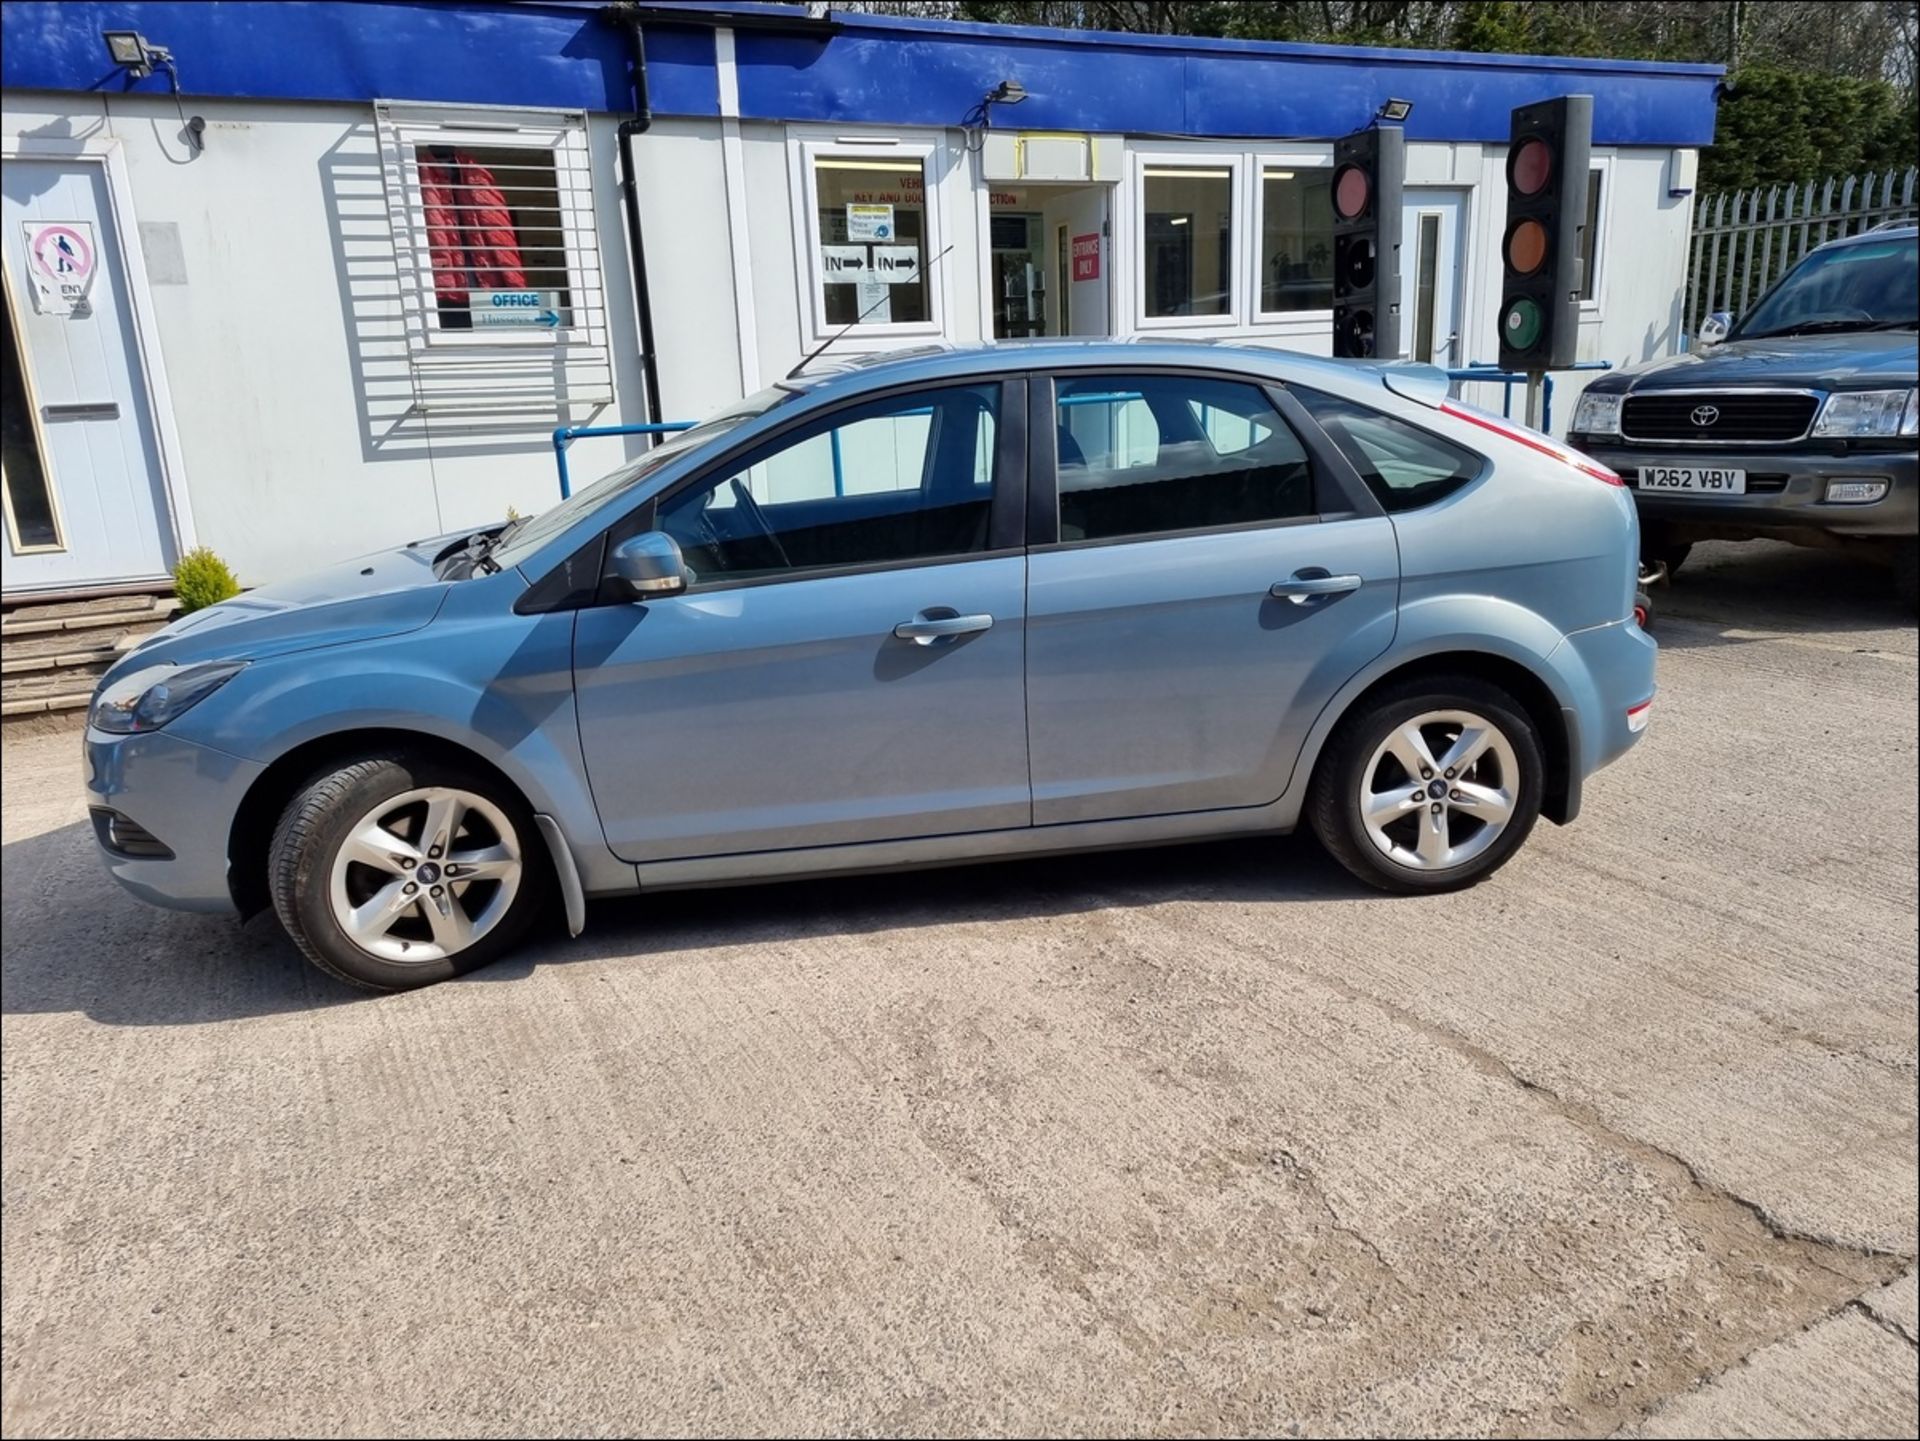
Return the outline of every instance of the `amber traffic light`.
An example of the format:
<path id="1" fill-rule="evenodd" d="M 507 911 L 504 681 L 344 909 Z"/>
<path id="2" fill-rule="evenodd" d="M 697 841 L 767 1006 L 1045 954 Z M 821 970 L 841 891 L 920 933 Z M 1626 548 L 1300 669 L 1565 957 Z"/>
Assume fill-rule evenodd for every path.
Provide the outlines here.
<path id="1" fill-rule="evenodd" d="M 1509 370 L 1537 372 L 1571 365 L 1577 358 L 1581 232 L 1586 222 L 1592 107 L 1591 96 L 1572 95 L 1512 110 L 1506 173 L 1507 218 L 1502 241 L 1502 286 L 1498 324 L 1500 365 Z"/>

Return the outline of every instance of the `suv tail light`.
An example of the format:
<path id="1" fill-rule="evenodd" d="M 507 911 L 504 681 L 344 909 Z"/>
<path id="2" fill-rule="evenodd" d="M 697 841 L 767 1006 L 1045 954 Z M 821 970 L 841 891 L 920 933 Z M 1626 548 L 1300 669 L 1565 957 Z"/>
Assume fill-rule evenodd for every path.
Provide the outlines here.
<path id="1" fill-rule="evenodd" d="M 1608 484 L 1624 488 L 1625 480 L 1610 468 L 1581 454 L 1561 446 L 1539 433 L 1512 424 L 1482 412 L 1448 402 L 1441 405 L 1441 411 L 1454 418 L 1468 422 L 1552 458 L 1572 469 Z"/>

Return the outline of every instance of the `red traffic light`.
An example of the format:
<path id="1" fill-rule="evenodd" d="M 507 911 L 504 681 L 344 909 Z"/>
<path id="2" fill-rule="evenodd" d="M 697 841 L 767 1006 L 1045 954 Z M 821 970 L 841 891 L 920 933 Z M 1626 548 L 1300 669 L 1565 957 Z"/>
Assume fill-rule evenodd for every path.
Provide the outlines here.
<path id="1" fill-rule="evenodd" d="M 1349 165 L 1340 169 L 1334 178 L 1333 197 L 1337 217 L 1344 221 L 1354 220 L 1364 213 L 1371 199 L 1372 183 L 1366 171 L 1358 166 Z"/>
<path id="2" fill-rule="evenodd" d="M 1508 164 L 1509 183 L 1513 190 L 1526 197 L 1536 196 L 1545 190 L 1553 176 L 1554 156 L 1552 148 L 1543 140 L 1529 137 L 1514 149 Z"/>

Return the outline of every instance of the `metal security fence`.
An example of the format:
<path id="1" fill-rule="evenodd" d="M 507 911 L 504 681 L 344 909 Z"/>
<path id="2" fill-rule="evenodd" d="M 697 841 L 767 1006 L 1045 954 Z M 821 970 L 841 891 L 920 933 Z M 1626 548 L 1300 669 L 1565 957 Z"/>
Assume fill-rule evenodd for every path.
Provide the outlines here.
<path id="1" fill-rule="evenodd" d="M 1696 202 L 1685 314 L 1688 333 L 1697 334 L 1703 318 L 1722 309 L 1738 317 L 1807 251 L 1831 239 L 1862 232 L 1887 221 L 1915 216 L 1916 168 L 1892 171 L 1704 195 Z"/>

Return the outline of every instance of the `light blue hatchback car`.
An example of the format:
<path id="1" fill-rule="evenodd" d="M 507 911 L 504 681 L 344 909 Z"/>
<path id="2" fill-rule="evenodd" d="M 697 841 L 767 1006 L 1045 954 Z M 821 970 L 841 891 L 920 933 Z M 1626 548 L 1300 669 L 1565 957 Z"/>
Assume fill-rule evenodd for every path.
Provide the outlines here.
<path id="1" fill-rule="evenodd" d="M 1583 779 L 1634 744 L 1653 697 L 1656 645 L 1633 620 L 1638 535 L 1630 496 L 1610 471 L 1538 434 L 1447 399 L 1447 379 L 1431 367 L 1340 363 L 1247 346 L 1101 342 L 918 352 L 786 382 L 718 414 L 537 517 L 366 557 L 186 616 L 129 654 L 101 682 L 86 738 L 89 802 L 107 867 L 137 895 L 168 906 L 253 913 L 271 905 L 306 955 L 335 976 L 375 989 L 417 987 L 485 964 L 513 946 L 552 897 L 577 935 L 592 896 L 1292 830 L 1303 818 L 1361 880 L 1398 892 L 1452 891 L 1500 868 L 1543 814 L 1564 825 L 1578 813 Z"/>

